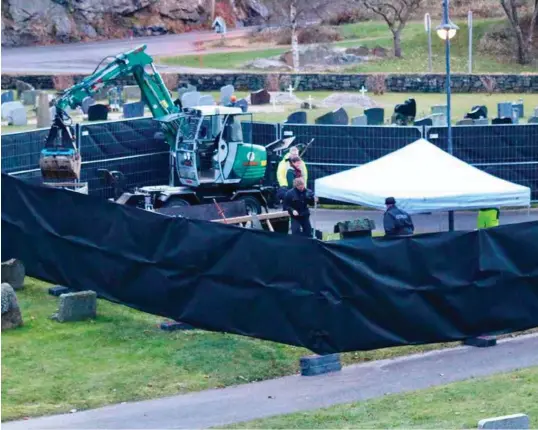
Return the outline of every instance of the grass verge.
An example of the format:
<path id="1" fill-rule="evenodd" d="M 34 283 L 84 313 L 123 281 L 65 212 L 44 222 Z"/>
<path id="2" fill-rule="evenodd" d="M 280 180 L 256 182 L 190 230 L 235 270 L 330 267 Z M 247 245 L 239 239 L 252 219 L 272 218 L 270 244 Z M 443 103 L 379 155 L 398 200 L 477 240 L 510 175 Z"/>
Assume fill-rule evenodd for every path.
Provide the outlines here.
<path id="1" fill-rule="evenodd" d="M 341 405 L 309 412 L 286 415 L 234 425 L 226 428 L 269 428 L 274 429 L 309 428 L 363 428 L 367 429 L 400 428 L 438 428 L 447 429 L 476 428 L 479 420 L 490 417 L 523 413 L 529 414 L 531 428 L 538 428 L 538 403 L 535 398 L 538 391 L 538 367 L 526 369 L 479 379 L 466 381 L 404 394 L 391 395 L 364 402 Z"/>

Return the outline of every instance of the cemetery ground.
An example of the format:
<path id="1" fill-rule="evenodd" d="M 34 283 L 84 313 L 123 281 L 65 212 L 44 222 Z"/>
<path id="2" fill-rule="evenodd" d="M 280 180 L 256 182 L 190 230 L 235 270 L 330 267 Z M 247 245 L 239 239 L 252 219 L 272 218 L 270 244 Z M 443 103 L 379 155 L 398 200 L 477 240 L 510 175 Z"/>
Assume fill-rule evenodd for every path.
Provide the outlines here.
<path id="1" fill-rule="evenodd" d="M 249 112 L 253 112 L 253 120 L 265 122 L 284 122 L 290 113 L 301 109 L 301 102 L 307 102 L 312 96 L 312 103 L 318 108 L 310 110 L 306 108 L 308 123 L 314 123 L 316 118 L 339 107 L 337 102 L 326 106 L 322 105 L 323 100 L 332 95 L 337 98 L 346 94 L 360 94 L 359 92 L 307 91 L 297 91 L 292 93 L 298 101 L 284 104 L 277 103 L 274 109 L 271 104 L 254 106 L 249 106 Z M 482 104 L 488 107 L 488 115 L 491 119 L 497 115 L 497 103 L 522 99 L 525 106 L 525 118 L 521 119 L 519 123 L 526 123 L 528 117 L 532 115 L 534 107 L 538 106 L 538 94 L 528 93 L 496 93 L 489 95 L 482 93 L 454 93 L 452 97 L 452 122 L 455 123 L 459 120 L 477 104 Z M 446 95 L 442 93 L 386 93 L 382 95 L 375 95 L 369 92 L 365 94 L 380 107 L 385 107 L 385 123 L 389 123 L 395 105 L 402 103 L 408 98 L 415 98 L 417 105 L 417 119 L 430 114 L 430 107 L 433 105 L 446 103 Z M 37 124 L 36 112 L 32 106 L 25 106 L 29 123 L 25 126 L 17 126 L 7 125 L 7 121 L 2 121 L 1 134 L 33 130 Z M 362 115 L 364 110 L 362 107 L 345 105 L 344 108 L 350 117 Z M 73 111 L 71 115 L 74 122 L 88 123 L 87 118 L 77 111 Z M 122 112 L 110 112 L 108 116 L 109 120 L 123 120 Z M 202 94 L 211 94 L 218 103 L 220 94 L 217 90 L 213 92 L 202 92 Z M 249 95 L 248 91 L 236 91 L 238 100 Z M 144 116 L 151 117 L 150 110 L 146 107 Z M 173 91 L 173 97 L 177 99 L 177 92 Z M 108 103 L 104 100 L 97 101 L 101 103 Z M 50 94 L 55 92 L 49 89 Z M 138 100 L 127 100 L 133 102 Z"/>
<path id="2" fill-rule="evenodd" d="M 390 55 L 393 45 L 392 36 L 384 21 L 369 21 L 354 24 L 347 24 L 334 27 L 340 34 L 343 40 L 329 44 L 335 47 L 355 48 L 361 46 L 372 48 L 379 46 L 388 50 L 389 54 L 386 58 L 380 58 L 339 69 L 340 72 L 355 73 L 428 73 L 428 43 L 423 21 L 409 22 L 402 32 L 402 59 Z M 268 41 L 263 48 L 257 42 L 253 48 L 222 48 L 225 52 L 215 52 L 199 55 L 184 55 L 161 57 L 156 57 L 156 63 L 188 67 L 233 70 L 244 70 L 247 62 L 258 59 L 267 59 L 284 53 L 290 50 L 289 46 L 272 43 Z M 491 43 L 488 47 L 483 40 L 490 31 L 504 28 L 508 24 L 502 19 L 475 19 L 473 27 L 473 73 L 507 73 L 514 74 L 526 72 L 536 73 L 536 64 L 522 66 L 511 60 L 497 43 Z M 460 28 L 451 42 L 451 73 L 468 73 L 468 27 L 465 20 L 453 20 Z M 432 35 L 432 64 L 434 73 L 445 73 L 445 52 L 443 43 L 433 30 Z M 229 46 L 244 45 L 241 40 L 229 40 Z M 332 71 L 329 65 L 326 71 Z M 433 28 L 438 23 L 432 22 Z M 499 52 L 491 52 L 492 48 Z"/>
<path id="3" fill-rule="evenodd" d="M 166 319 L 98 299 L 97 319 L 70 323 L 59 323 L 49 318 L 57 309 L 58 299 L 48 294 L 49 284 L 26 277 L 25 288 L 17 292 L 24 323 L 22 327 L 2 333 L 2 421 L 87 409 L 127 401 L 154 398 L 269 379 L 297 373 L 299 369 L 299 358 L 311 353 L 305 349 L 239 336 L 198 330 L 169 332 L 161 330 L 159 324 Z M 343 365 L 388 358 L 455 346 L 460 342 L 408 346 L 342 354 Z"/>
<path id="4" fill-rule="evenodd" d="M 535 398 L 538 391 L 538 366 L 512 372 L 469 380 L 403 394 L 387 395 L 383 397 L 363 402 L 340 405 L 312 411 L 279 416 L 233 425 L 225 428 L 266 428 L 279 429 L 302 428 L 306 429 L 319 428 L 362 428 L 369 429 L 380 428 L 441 428 L 445 429 L 468 428 L 476 428 L 478 421 L 484 418 L 524 413 L 530 417 L 530 428 L 538 428 L 538 403 Z"/>

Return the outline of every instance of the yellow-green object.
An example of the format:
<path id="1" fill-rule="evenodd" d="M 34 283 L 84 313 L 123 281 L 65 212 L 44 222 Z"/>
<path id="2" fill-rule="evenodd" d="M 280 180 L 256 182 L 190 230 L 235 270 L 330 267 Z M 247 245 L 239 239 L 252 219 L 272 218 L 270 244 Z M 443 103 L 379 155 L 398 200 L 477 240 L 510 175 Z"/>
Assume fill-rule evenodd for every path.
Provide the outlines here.
<path id="1" fill-rule="evenodd" d="M 477 218 L 477 227 L 478 229 L 495 227 L 499 225 L 499 216 L 500 212 L 499 209 L 493 208 L 488 209 L 483 209 L 479 210 Z"/>
<path id="2" fill-rule="evenodd" d="M 290 153 L 288 152 L 282 159 L 278 164 L 277 173 L 277 179 L 280 187 L 288 187 L 287 179 L 286 175 L 289 167 L 289 161 Z M 308 173 L 306 165 L 304 161 L 302 161 L 301 164 L 302 175 L 306 183 L 308 179 Z"/>

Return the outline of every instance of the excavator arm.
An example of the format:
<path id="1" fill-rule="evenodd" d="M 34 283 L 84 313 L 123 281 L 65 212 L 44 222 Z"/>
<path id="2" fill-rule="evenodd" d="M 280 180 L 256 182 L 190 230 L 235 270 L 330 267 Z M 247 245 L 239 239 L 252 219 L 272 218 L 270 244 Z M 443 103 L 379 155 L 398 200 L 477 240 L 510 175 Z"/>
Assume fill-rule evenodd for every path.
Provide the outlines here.
<path id="1" fill-rule="evenodd" d="M 132 50 L 115 56 L 111 62 L 100 68 L 105 57 L 93 73 L 64 92 L 55 102 L 56 114 L 45 142 L 45 147 L 41 153 L 40 164 L 43 179 L 80 179 L 80 155 L 76 145 L 74 132 L 71 126 L 70 118 L 66 111 L 67 108 L 74 109 L 82 105 L 85 98 L 93 96 L 104 87 L 118 79 L 132 75 L 141 91 L 142 99 L 149 108 L 154 118 L 163 118 L 181 112 L 181 107 L 178 101 L 174 102 L 160 75 L 153 64 L 153 59 L 145 51 L 147 45 L 142 45 Z M 167 141 L 171 148 L 174 144 L 177 127 L 174 121 L 160 122 Z"/>

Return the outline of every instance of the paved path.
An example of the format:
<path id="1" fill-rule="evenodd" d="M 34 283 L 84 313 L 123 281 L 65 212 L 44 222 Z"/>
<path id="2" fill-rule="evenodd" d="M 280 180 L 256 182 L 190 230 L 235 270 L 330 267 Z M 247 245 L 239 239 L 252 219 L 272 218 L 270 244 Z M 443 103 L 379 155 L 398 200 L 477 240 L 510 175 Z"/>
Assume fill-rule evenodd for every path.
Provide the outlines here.
<path id="1" fill-rule="evenodd" d="M 345 367 L 341 372 L 313 377 L 290 376 L 274 380 L 147 401 L 121 404 L 87 411 L 2 424 L 2 430 L 71 429 L 102 429 L 205 428 L 282 414 L 308 410 L 343 403 L 381 397 L 387 394 L 410 391 L 467 379 L 538 365 L 538 335 L 527 335 L 500 341 L 496 347 L 488 348 L 458 347 L 453 349 Z"/>
<path id="2" fill-rule="evenodd" d="M 312 223 L 316 223 L 316 228 L 323 231 L 332 232 L 334 226 L 337 222 L 354 219 L 361 217 L 371 218 L 375 221 L 377 232 L 383 232 L 383 213 L 379 211 L 336 210 L 335 210 L 318 209 L 316 215 L 312 217 Z M 437 213 L 428 215 L 424 214 L 412 215 L 415 227 L 417 233 L 448 231 L 448 213 Z M 500 221 L 501 225 L 506 224 L 534 221 L 538 221 L 538 209 L 529 210 L 505 210 L 501 211 Z M 474 230 L 476 227 L 476 222 L 477 216 L 475 212 L 457 212 L 455 215 L 455 230 Z"/>

